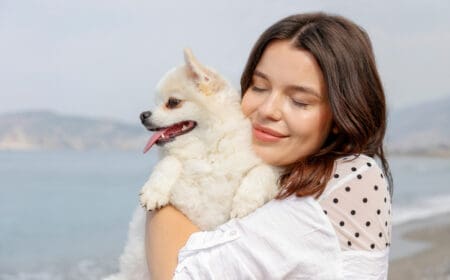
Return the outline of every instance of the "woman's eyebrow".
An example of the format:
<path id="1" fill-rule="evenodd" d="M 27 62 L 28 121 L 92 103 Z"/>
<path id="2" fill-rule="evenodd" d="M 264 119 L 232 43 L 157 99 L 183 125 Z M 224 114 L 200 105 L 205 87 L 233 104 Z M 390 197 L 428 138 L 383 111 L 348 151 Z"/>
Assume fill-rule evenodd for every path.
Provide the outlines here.
<path id="1" fill-rule="evenodd" d="M 255 69 L 253 75 L 256 76 L 260 77 L 266 80 L 269 80 L 268 76 L 259 71 Z"/>

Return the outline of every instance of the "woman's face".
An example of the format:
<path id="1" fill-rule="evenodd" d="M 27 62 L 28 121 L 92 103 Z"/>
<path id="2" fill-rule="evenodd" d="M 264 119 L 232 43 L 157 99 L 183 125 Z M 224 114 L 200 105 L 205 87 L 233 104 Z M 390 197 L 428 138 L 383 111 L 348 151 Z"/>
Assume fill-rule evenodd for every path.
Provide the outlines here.
<path id="1" fill-rule="evenodd" d="M 318 151 L 326 139 L 330 131 L 332 123 L 332 115 L 327 95 L 324 79 L 320 68 L 312 54 L 306 51 L 294 48 L 289 41 L 284 40 L 271 42 L 265 50 L 254 72 L 251 85 L 245 93 L 241 104 L 243 113 L 251 119 L 252 127 L 253 147 L 257 155 L 261 157 L 266 163 L 277 166 L 284 166 L 302 159 Z"/>

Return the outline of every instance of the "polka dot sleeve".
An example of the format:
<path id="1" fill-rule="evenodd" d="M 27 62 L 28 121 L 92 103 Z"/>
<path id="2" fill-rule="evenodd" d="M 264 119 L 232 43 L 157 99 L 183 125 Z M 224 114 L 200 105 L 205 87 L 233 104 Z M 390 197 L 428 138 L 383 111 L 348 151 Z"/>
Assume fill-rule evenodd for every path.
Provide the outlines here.
<path id="1" fill-rule="evenodd" d="M 360 154 L 360 156 L 343 158 L 336 161 L 333 177 L 329 182 L 324 192 L 319 198 L 319 202 L 334 228 L 339 240 L 340 244 L 342 250 L 380 250 L 390 246 L 391 220 L 391 201 L 387 182 L 381 169 L 374 159 Z"/>

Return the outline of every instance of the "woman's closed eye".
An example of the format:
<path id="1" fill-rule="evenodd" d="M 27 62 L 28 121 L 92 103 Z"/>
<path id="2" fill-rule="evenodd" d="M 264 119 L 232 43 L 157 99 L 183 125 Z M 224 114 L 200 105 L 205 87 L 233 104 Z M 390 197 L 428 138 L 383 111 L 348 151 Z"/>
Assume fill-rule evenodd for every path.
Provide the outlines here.
<path id="1" fill-rule="evenodd" d="M 293 98 L 291 98 L 292 103 L 296 106 L 299 107 L 304 108 L 308 106 L 309 104 L 301 100 L 297 100 Z"/>
<path id="2" fill-rule="evenodd" d="M 253 85 L 251 88 L 253 91 L 258 92 L 262 92 L 267 91 L 267 88 L 259 86 L 257 86 Z"/>

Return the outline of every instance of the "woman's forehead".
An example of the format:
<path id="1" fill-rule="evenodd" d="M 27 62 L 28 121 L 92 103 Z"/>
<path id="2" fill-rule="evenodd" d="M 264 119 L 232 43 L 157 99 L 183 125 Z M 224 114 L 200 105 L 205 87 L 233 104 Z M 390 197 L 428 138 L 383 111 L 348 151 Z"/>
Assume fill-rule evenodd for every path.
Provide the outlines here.
<path id="1" fill-rule="evenodd" d="M 258 77 L 266 80 L 272 84 L 282 87 L 288 87 L 304 89 L 322 95 L 326 90 L 323 74 L 314 56 L 308 51 L 296 48 L 287 40 L 275 41 L 269 44 L 265 50 L 253 73 L 253 77 Z"/>

